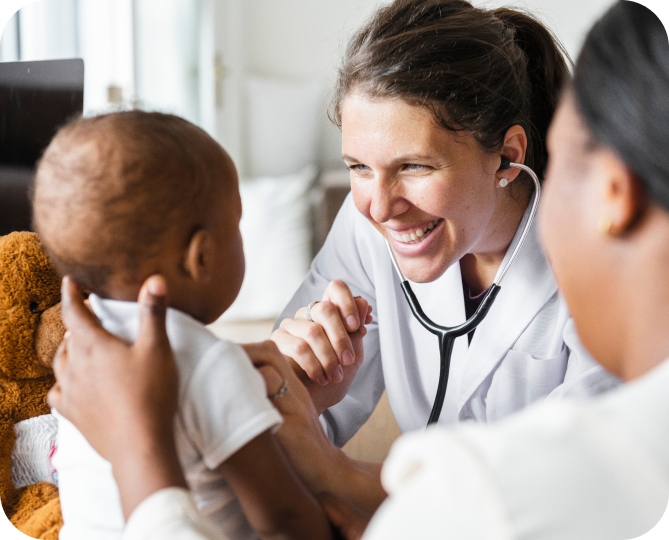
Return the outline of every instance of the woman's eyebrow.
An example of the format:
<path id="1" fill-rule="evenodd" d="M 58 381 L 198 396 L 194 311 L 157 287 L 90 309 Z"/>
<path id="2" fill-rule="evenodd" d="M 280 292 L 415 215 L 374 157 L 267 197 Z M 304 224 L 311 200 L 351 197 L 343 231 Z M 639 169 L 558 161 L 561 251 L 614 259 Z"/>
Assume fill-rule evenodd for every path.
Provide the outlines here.
<path id="1" fill-rule="evenodd" d="M 400 156 L 393 159 L 392 160 L 393 163 L 409 163 L 419 161 L 433 161 L 438 159 L 438 157 L 433 155 L 411 154 Z M 342 155 L 342 159 L 345 161 L 356 162 L 360 162 L 360 160 L 350 156 L 346 155 Z"/>

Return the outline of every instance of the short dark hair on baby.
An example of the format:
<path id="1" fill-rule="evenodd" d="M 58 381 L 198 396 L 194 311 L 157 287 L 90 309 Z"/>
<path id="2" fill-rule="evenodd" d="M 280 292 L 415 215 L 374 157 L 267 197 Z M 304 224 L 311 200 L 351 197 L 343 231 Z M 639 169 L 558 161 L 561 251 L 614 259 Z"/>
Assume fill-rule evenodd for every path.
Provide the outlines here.
<path id="1" fill-rule="evenodd" d="M 137 279 L 136 272 L 142 263 L 156 256 L 168 242 L 180 242 L 186 247 L 191 236 L 209 214 L 213 194 L 235 174 L 230 159 L 220 145 L 200 128 L 177 116 L 139 111 L 128 111 L 77 120 L 61 128 L 45 152 L 38 165 L 33 196 L 34 226 L 59 272 L 70 275 L 84 288 L 107 297 L 106 287 L 110 276 L 122 274 L 124 279 L 133 282 Z"/>

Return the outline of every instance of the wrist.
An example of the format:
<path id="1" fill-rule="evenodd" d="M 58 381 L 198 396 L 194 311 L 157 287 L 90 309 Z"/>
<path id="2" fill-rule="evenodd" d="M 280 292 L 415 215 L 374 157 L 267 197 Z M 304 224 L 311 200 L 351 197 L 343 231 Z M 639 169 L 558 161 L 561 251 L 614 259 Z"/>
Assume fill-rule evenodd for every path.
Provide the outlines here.
<path id="1" fill-rule="evenodd" d="M 359 461 L 347 456 L 343 450 L 336 448 L 336 453 L 333 453 L 333 466 L 329 469 L 330 473 L 326 481 L 323 485 L 325 492 L 336 496 L 371 516 L 378 508 L 388 495 L 381 485 L 381 463 L 375 463 Z"/>

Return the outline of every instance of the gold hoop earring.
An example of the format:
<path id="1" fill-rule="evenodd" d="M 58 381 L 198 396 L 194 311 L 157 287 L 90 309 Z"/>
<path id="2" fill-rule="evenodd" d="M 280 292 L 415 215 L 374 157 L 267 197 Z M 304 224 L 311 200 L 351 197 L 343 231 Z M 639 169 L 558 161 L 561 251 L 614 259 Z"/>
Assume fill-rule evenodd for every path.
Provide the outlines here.
<path id="1" fill-rule="evenodd" d="M 613 235 L 612 231 L 612 227 L 613 223 L 612 223 L 611 219 L 605 217 L 601 217 L 598 222 L 598 230 L 602 235 L 609 236 Z"/>

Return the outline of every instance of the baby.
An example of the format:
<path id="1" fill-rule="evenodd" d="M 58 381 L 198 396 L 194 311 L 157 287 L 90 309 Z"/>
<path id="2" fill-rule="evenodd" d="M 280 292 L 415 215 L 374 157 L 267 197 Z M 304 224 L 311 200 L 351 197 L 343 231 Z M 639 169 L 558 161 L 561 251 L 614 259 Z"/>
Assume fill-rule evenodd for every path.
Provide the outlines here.
<path id="1" fill-rule="evenodd" d="M 107 330 L 131 342 L 138 334 L 138 307 L 135 302 L 141 285 L 149 275 L 160 274 L 167 279 L 170 307 L 166 324 L 180 374 L 179 412 L 175 418 L 176 445 L 185 475 L 199 508 L 233 539 L 262 538 L 330 539 L 331 533 L 323 511 L 289 467 L 272 434 L 282 420 L 267 398 L 263 381 L 240 346 L 217 339 L 203 326 L 216 320 L 237 297 L 244 275 L 244 256 L 239 225 L 242 210 L 235 167 L 226 152 L 200 128 L 172 115 L 131 111 L 76 121 L 60 130 L 39 162 L 34 191 L 34 224 L 59 272 L 70 275 L 91 294 L 90 305 Z M 120 540 L 125 522 L 110 464 L 97 454 L 71 423 L 59 416 L 58 450 L 54 463 L 58 471 L 64 524 L 60 540 Z"/>

